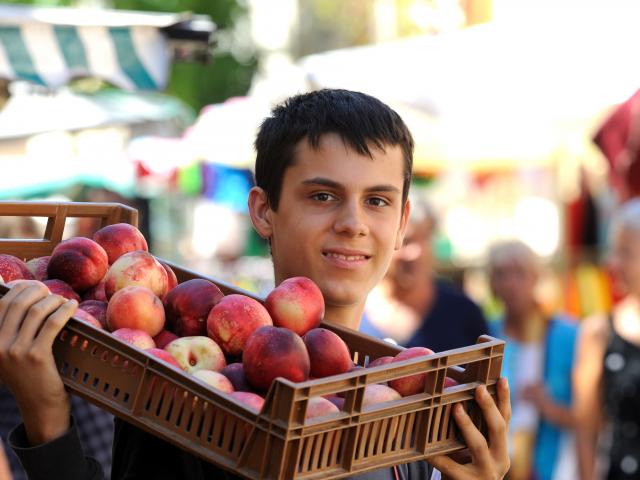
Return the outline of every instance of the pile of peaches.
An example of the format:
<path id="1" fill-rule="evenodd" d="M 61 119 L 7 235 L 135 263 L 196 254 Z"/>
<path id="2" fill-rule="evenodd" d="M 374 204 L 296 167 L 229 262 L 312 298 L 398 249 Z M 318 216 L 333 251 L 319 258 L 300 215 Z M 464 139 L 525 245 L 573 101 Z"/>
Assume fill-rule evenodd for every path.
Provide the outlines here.
<path id="1" fill-rule="evenodd" d="M 264 396 L 275 378 L 282 377 L 297 382 L 345 373 L 361 367 L 354 364 L 348 346 L 337 334 L 319 326 L 325 313 L 322 292 L 313 281 L 304 277 L 289 278 L 273 289 L 262 303 L 248 296 L 237 294 L 225 295 L 213 282 L 203 279 L 193 279 L 179 283 L 171 267 L 149 253 L 146 240 L 139 230 L 130 224 L 121 223 L 107 226 L 97 231 L 92 238 L 74 237 L 57 244 L 51 255 L 24 261 L 11 255 L 0 254 L 0 280 L 10 287 L 23 280 L 40 281 L 54 294 L 78 301 L 79 305 L 74 317 L 109 332 L 115 337 L 148 353 L 257 411 L 263 407 Z M 425 374 L 416 374 L 380 384 L 367 385 L 362 405 L 387 402 L 424 391 Z M 338 395 L 311 398 L 307 408 L 307 418 L 336 414 L 344 407 L 344 398 Z M 403 351 L 394 357 L 381 357 L 370 362 L 367 368 L 432 354 L 429 348 L 415 347 Z M 447 377 L 447 386 L 456 383 Z"/>

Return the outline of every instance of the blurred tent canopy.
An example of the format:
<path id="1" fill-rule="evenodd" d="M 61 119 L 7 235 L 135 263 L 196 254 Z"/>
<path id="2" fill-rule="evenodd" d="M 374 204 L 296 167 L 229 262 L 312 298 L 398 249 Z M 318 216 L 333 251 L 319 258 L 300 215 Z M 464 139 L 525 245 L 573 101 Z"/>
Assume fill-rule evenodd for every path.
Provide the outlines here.
<path id="1" fill-rule="evenodd" d="M 128 92 L 123 90 L 109 89 L 89 95 L 76 94 L 65 90 L 52 95 L 16 95 L 10 98 L 0 116 L 0 164 L 3 170 L 11 173 L 0 177 L 0 199 L 47 194 L 79 184 L 107 188 L 129 197 L 136 190 L 134 165 L 126 154 L 126 148 L 130 139 L 139 135 L 160 134 L 176 135 L 193 121 L 194 115 L 190 108 L 179 100 L 159 92 Z"/>
<path id="2" fill-rule="evenodd" d="M 3 170 L 12 173 L 0 179 L 0 199 L 47 194 L 79 183 L 91 186 L 106 187 L 129 196 L 135 192 L 135 166 L 126 155 L 126 144 L 137 135 L 178 135 L 195 119 L 192 110 L 178 99 L 158 91 L 165 87 L 171 62 L 176 55 L 181 59 L 202 49 L 208 50 L 215 27 L 208 16 L 94 9 L 52 8 L 8 5 L 0 5 L 0 78 L 9 82 L 10 94 L 0 112 L 0 160 Z M 84 77 L 98 78 L 120 88 L 108 88 L 84 94 L 67 87 L 69 81 Z"/>
<path id="3" fill-rule="evenodd" d="M 122 88 L 133 90 L 149 90 L 162 89 L 166 86 L 172 53 L 183 56 L 189 48 L 206 48 L 216 27 L 207 16 L 194 16 L 188 13 L 172 14 L 94 9 L 50 8 L 10 5 L 0 5 L 0 78 L 11 80 L 23 80 L 53 89 L 57 88 L 78 77 L 96 77 Z"/>
<path id="4" fill-rule="evenodd" d="M 604 16 L 576 14 L 573 23 L 548 21 L 513 25 L 491 23 L 445 34 L 414 37 L 391 43 L 332 51 L 309 56 L 299 61 L 311 88 L 344 88 L 364 91 L 389 103 L 405 118 L 416 139 L 415 169 L 419 172 L 434 172 L 458 166 L 475 170 L 488 170 L 525 165 L 550 165 L 567 153 L 566 142 L 582 143 L 581 151 L 597 154 L 591 143 L 591 133 L 610 109 L 630 95 L 640 84 L 640 63 L 633 61 L 640 38 L 636 17 L 621 9 L 619 14 Z"/>

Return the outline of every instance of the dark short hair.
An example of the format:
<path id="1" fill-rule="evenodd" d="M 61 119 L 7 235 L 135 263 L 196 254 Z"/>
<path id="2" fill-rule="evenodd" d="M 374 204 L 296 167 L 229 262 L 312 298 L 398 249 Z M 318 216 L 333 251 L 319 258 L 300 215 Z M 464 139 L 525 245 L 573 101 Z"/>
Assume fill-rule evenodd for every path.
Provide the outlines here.
<path id="1" fill-rule="evenodd" d="M 400 116 L 391 108 L 376 98 L 359 92 L 337 89 L 325 89 L 294 96 L 274 108 L 269 116 L 261 124 L 255 143 L 256 152 L 255 175 L 256 184 L 266 192 L 270 207 L 275 211 L 278 207 L 283 179 L 286 169 L 293 164 L 295 148 L 302 139 L 307 139 L 312 148 L 318 148 L 321 136 L 328 133 L 338 134 L 346 144 L 359 153 L 372 157 L 368 142 L 379 148 L 390 146 L 400 146 L 403 154 L 404 162 L 403 205 L 408 196 L 412 172 L 414 143 L 410 132 Z"/>

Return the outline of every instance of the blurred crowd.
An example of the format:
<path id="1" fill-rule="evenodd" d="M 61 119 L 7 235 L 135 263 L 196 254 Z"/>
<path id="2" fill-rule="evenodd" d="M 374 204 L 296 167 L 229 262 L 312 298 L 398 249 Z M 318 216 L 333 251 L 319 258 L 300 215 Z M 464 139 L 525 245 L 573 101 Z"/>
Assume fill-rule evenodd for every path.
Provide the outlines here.
<path id="1" fill-rule="evenodd" d="M 513 414 L 510 426 L 510 447 L 512 463 L 508 478 L 514 480 L 549 479 L 640 479 L 640 376 L 640 199 L 632 199 L 621 205 L 614 214 L 609 231 L 608 251 L 602 261 L 625 295 L 608 310 L 583 319 L 575 318 L 558 311 L 552 311 L 536 297 L 542 263 L 530 247 L 518 240 L 501 241 L 490 246 L 485 267 L 492 295 L 501 304 L 500 315 L 484 318 L 480 308 L 456 286 L 437 277 L 431 245 L 437 221 L 426 204 L 417 203 L 403 246 L 396 254 L 386 277 L 370 296 L 361 328 L 363 332 L 407 346 L 421 345 L 440 351 L 472 344 L 480 334 L 487 333 L 506 341 L 502 370 L 510 385 Z"/>

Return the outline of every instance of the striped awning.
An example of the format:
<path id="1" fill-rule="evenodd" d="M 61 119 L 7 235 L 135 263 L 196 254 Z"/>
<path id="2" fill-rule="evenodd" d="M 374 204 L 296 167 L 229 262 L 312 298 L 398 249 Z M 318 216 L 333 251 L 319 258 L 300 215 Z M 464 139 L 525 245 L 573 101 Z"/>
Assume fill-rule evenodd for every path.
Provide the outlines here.
<path id="1" fill-rule="evenodd" d="M 169 14 L 88 9 L 44 8 L 7 5 L 0 5 L 0 78 L 11 80 L 24 80 L 53 89 L 66 84 L 73 78 L 87 76 L 100 78 L 122 88 L 133 90 L 148 90 L 163 89 L 166 85 L 171 58 L 171 50 L 166 37 L 161 29 L 182 22 L 185 16 L 178 14 Z"/>

